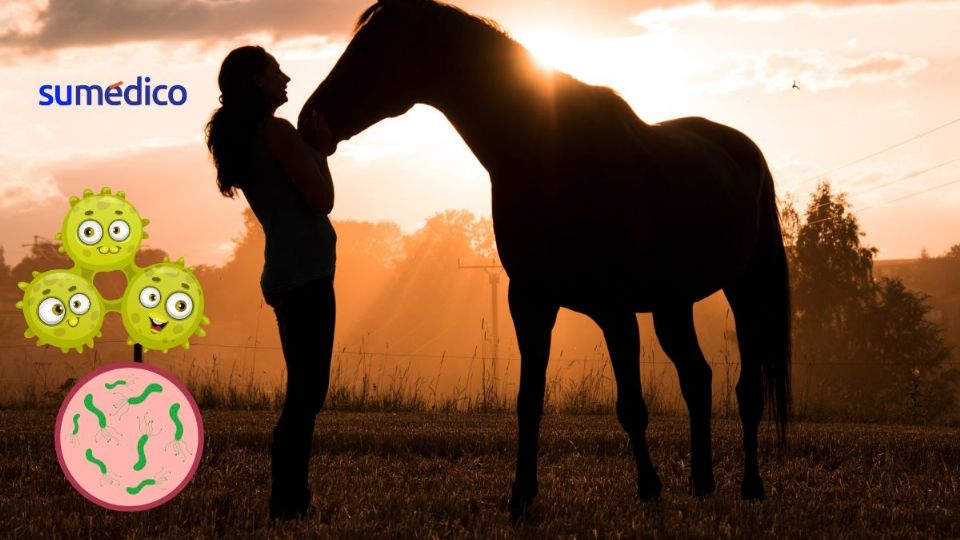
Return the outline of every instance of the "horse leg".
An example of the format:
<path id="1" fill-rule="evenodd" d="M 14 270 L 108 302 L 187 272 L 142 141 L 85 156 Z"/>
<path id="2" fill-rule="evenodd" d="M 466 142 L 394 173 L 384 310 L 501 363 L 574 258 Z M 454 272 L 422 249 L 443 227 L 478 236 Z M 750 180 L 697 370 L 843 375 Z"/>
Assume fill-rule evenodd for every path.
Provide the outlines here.
<path id="1" fill-rule="evenodd" d="M 766 300 L 750 294 L 749 289 L 730 287 L 725 292 L 734 314 L 741 361 L 740 375 L 736 388 L 736 392 L 743 433 L 744 469 L 741 491 L 742 498 L 750 500 L 762 500 L 765 495 L 758 464 L 758 431 L 764 404 L 764 381 L 761 366 L 762 354 L 764 354 L 764 334 L 774 331 L 768 326 L 769 319 L 763 315 L 761 307 Z"/>
<path id="2" fill-rule="evenodd" d="M 594 321 L 602 328 L 610 355 L 617 388 L 617 397 L 616 410 L 618 419 L 630 439 L 637 468 L 637 486 L 639 498 L 644 501 L 654 500 L 661 494 L 662 484 L 652 464 L 646 440 L 646 431 L 648 424 L 648 411 L 643 399 L 639 363 L 640 358 L 639 331 L 635 313 L 628 311 L 593 316 Z"/>
<path id="3" fill-rule="evenodd" d="M 520 382 L 517 400 L 518 434 L 518 447 L 516 475 L 509 506 L 512 520 L 519 520 L 538 493 L 537 468 L 538 439 L 543 409 L 547 367 L 552 331 L 560 305 L 545 301 L 518 280 L 509 282 L 508 301 L 517 336 L 521 359 Z"/>
<path id="4" fill-rule="evenodd" d="M 681 391 L 689 411 L 691 431 L 691 480 L 695 495 L 701 498 L 715 491 L 715 480 L 713 472 L 711 442 L 712 376 L 712 371 L 699 346 L 694 326 L 692 304 L 685 305 L 653 312 L 655 331 L 662 348 L 674 363 L 678 373 Z"/>

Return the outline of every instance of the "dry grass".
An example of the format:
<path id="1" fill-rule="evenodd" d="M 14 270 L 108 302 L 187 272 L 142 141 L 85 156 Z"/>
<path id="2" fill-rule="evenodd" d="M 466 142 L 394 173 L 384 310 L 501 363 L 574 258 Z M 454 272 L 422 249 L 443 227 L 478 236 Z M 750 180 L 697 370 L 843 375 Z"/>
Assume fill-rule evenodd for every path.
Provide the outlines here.
<path id="1" fill-rule="evenodd" d="M 194 480 L 177 498 L 162 507 L 142 513 L 128 514 L 103 510 L 74 492 L 59 469 L 51 438 L 56 411 L 0 411 L 0 482 L 0 532 L 9 537 L 196 538 L 280 537 L 380 538 L 437 537 L 562 537 L 765 538 L 960 537 L 960 431 L 953 428 L 801 424 L 793 426 L 791 447 L 777 455 L 766 436 L 762 461 L 770 497 L 763 503 L 743 503 L 738 496 L 740 468 L 739 426 L 733 422 L 717 420 L 714 440 L 719 492 L 702 502 L 687 494 L 687 427 L 685 419 L 654 418 L 650 430 L 651 450 L 666 487 L 661 501 L 651 504 L 638 503 L 634 489 L 634 469 L 627 441 L 612 415 L 588 416 L 550 415 L 544 419 L 540 464 L 541 493 L 532 522 L 514 529 L 504 512 L 513 468 L 515 428 L 512 414 L 322 412 L 318 420 L 311 482 L 318 514 L 302 522 L 273 524 L 266 518 L 270 434 L 276 412 L 203 411 L 207 436 L 202 463 Z"/>

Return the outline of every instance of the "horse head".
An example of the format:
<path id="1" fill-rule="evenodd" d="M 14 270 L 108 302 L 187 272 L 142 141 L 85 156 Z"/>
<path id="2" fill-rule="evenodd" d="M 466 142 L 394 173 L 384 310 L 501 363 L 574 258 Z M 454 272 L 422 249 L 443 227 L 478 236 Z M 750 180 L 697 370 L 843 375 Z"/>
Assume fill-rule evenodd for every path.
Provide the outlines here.
<path id="1" fill-rule="evenodd" d="M 427 90 L 430 81 L 440 78 L 437 63 L 428 61 L 437 56 L 437 44 L 433 42 L 431 29 L 434 11 L 440 5 L 430 0 L 379 0 L 360 16 L 353 37 L 342 55 L 328 75 L 304 105 L 300 115 L 301 120 L 307 112 L 315 110 L 325 117 L 333 136 L 332 154 L 338 142 L 348 139 L 384 119 L 403 115 L 416 103 L 430 101 Z"/>

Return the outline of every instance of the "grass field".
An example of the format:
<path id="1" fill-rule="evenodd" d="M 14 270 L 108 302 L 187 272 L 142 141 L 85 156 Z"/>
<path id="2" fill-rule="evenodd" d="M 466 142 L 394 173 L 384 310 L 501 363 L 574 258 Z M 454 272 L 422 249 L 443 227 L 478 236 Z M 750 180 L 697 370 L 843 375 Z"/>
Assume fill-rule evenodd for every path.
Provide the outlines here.
<path id="1" fill-rule="evenodd" d="M 685 418 L 653 418 L 650 430 L 651 452 L 665 485 L 660 502 L 641 504 L 635 495 L 634 468 L 627 441 L 613 415 L 589 416 L 548 415 L 541 434 L 540 493 L 530 522 L 514 528 L 507 518 L 506 503 L 513 470 L 515 428 L 512 414 L 321 412 L 317 425 L 311 480 L 317 514 L 302 522 L 274 523 L 267 519 L 270 438 L 276 412 L 205 411 L 206 444 L 197 477 L 174 500 L 154 510 L 132 514 L 101 510 L 73 490 L 58 466 L 52 439 L 55 411 L 0 411 L 0 536 L 28 538 L 141 538 L 330 537 L 336 538 L 529 537 L 777 538 L 960 537 L 960 429 L 950 428 L 832 424 L 793 425 L 789 449 L 777 454 L 767 432 L 761 461 L 769 495 L 764 503 L 745 503 L 739 500 L 740 450 L 738 423 L 716 420 L 714 443 L 718 493 L 701 502 L 687 492 L 688 438 Z"/>

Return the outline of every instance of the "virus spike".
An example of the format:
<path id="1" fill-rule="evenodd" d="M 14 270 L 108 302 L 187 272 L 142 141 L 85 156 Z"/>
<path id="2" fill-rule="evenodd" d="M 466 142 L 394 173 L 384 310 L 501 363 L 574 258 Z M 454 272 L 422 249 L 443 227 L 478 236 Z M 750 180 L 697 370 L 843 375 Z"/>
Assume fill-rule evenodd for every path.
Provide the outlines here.
<path id="1" fill-rule="evenodd" d="M 147 226 L 151 222 L 149 219 L 145 218 L 143 218 L 141 223 L 143 227 Z"/>
<path id="2" fill-rule="evenodd" d="M 116 194 L 117 197 L 121 199 L 125 199 L 125 192 L 123 191 L 118 191 Z"/>
<path id="3" fill-rule="evenodd" d="M 70 206 L 72 207 L 76 205 L 80 200 L 79 198 L 75 196 L 71 196 L 69 199 Z"/>
<path id="4" fill-rule="evenodd" d="M 58 240 L 62 240 L 62 234 L 61 232 L 57 232 L 54 236 L 55 239 Z"/>
<path id="5" fill-rule="evenodd" d="M 204 315 L 202 319 L 202 323 L 205 324 L 210 324 L 210 319 L 206 316 Z"/>
<path id="6" fill-rule="evenodd" d="M 195 333 L 196 335 L 200 337 L 204 337 L 206 336 L 206 332 L 201 328 L 198 328 Z"/>
<path id="7" fill-rule="evenodd" d="M 112 193 L 111 189 L 108 187 L 103 187 L 101 190 L 100 194 L 103 195 L 111 195 Z"/>
<path id="8" fill-rule="evenodd" d="M 58 249 L 59 254 L 60 253 L 64 253 L 65 252 L 65 248 L 62 244 Z"/>
<path id="9" fill-rule="evenodd" d="M 83 344 L 76 346 L 76 350 L 78 353 L 82 353 L 83 345 Z"/>
<path id="10" fill-rule="evenodd" d="M 32 330 L 28 328 L 24 333 L 24 337 L 28 339 L 31 339 L 36 336 Z"/>
<path id="11" fill-rule="evenodd" d="M 93 196 L 93 191 L 90 189 L 88 188 L 83 191 L 83 198 L 87 198 Z"/>
<path id="12" fill-rule="evenodd" d="M 65 347 L 60 347 L 61 352 L 64 354 L 68 354 L 69 352 L 69 348 Z"/>
<path id="13" fill-rule="evenodd" d="M 32 271 L 32 277 L 35 278 L 41 273 L 38 271 Z"/>
<path id="14" fill-rule="evenodd" d="M 22 290 L 26 290 L 26 289 L 29 285 L 29 283 L 25 282 L 18 282 L 17 286 Z"/>
<path id="15" fill-rule="evenodd" d="M 42 347 L 48 345 L 48 343 L 41 338 L 38 338 L 37 345 L 37 347 Z"/>
<path id="16" fill-rule="evenodd" d="M 93 339 L 92 338 L 85 344 L 91 349 L 95 348 L 94 347 Z M 100 337 L 99 335 L 96 337 Z"/>
<path id="17" fill-rule="evenodd" d="M 16 308 L 22 310 L 23 308 L 23 303 L 22 301 L 18 301 L 15 305 Z"/>
<path id="18" fill-rule="evenodd" d="M 190 349 L 190 345 L 189 341 L 185 341 L 183 345 L 183 347 L 186 351 L 186 349 Z"/>
<path id="19" fill-rule="evenodd" d="M 142 238 L 145 239 L 146 239 L 150 238 L 149 234 L 145 232 L 143 232 Z"/>
<path id="20" fill-rule="evenodd" d="M 177 259 L 176 264 L 181 265 L 179 266 L 183 267 L 185 266 L 185 262 L 183 257 L 181 257 Z"/>
<path id="21" fill-rule="evenodd" d="M 166 256 L 164 256 L 162 262 L 166 263 L 169 262 L 169 258 Z"/>
<path id="22" fill-rule="evenodd" d="M 126 344 L 129 345 L 134 345 L 134 341 L 133 343 L 132 339 L 128 338 Z"/>

